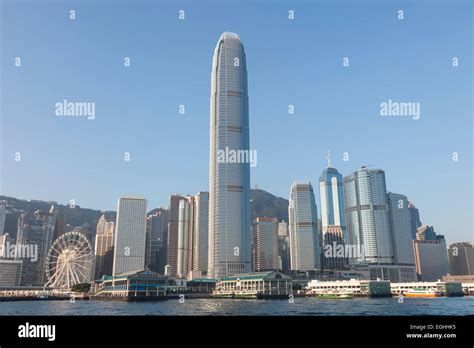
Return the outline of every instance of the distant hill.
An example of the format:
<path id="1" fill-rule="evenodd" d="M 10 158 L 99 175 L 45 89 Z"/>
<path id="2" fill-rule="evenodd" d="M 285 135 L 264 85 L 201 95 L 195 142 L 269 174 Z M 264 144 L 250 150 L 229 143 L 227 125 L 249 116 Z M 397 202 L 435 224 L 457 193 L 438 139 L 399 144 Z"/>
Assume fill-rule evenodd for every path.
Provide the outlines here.
<path id="1" fill-rule="evenodd" d="M 17 221 L 22 211 L 34 212 L 38 210 L 48 212 L 53 204 L 57 205 L 60 213 L 64 214 L 65 218 L 65 223 L 74 227 L 86 224 L 90 226 L 94 236 L 95 234 L 95 228 L 100 217 L 104 212 L 98 210 L 83 208 L 77 205 L 72 208 L 66 205 L 58 204 L 53 201 L 31 200 L 23 200 L 0 195 L 0 200 L 7 201 L 7 210 L 8 212 L 5 225 L 5 232 L 9 233 L 14 238 L 16 238 L 17 230 Z M 105 212 L 109 216 L 115 218 L 115 212 Z"/>
<path id="2" fill-rule="evenodd" d="M 259 189 L 252 189 L 250 195 L 251 200 L 251 204 L 252 220 L 257 217 L 276 217 L 279 222 L 283 220 L 288 221 L 288 200 L 280 197 L 277 197 L 266 191 Z"/>
<path id="3" fill-rule="evenodd" d="M 16 238 L 17 228 L 17 221 L 22 211 L 27 211 L 32 212 L 39 210 L 48 212 L 52 204 L 57 205 L 61 213 L 65 215 L 65 223 L 74 227 L 86 224 L 90 226 L 93 235 L 95 235 L 95 228 L 100 217 L 104 212 L 108 218 L 115 219 L 116 215 L 116 211 L 109 211 L 103 212 L 99 210 L 84 208 L 77 205 L 73 208 L 53 201 L 31 200 L 24 200 L 0 195 L 0 200 L 7 202 L 7 210 L 8 212 L 5 227 L 5 232 L 9 233 L 13 238 Z M 256 217 L 277 217 L 278 221 L 283 220 L 288 221 L 288 200 L 275 196 L 270 193 L 260 189 L 252 189 L 250 194 L 251 202 L 251 212 L 252 220 Z M 148 213 L 153 213 L 163 208 L 155 208 Z"/>

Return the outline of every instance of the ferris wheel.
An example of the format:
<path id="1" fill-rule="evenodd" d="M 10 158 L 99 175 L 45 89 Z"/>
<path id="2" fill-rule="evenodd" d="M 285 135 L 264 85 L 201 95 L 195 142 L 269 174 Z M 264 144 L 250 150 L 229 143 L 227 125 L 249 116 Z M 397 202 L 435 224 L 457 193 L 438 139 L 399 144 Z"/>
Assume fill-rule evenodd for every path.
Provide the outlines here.
<path id="1" fill-rule="evenodd" d="M 46 273 L 48 280 L 44 287 L 50 286 L 54 287 L 70 289 L 73 285 L 81 283 L 89 282 L 92 274 L 94 257 L 91 244 L 84 234 L 74 231 L 63 234 L 57 239 L 53 243 L 48 252 L 46 260 Z"/>

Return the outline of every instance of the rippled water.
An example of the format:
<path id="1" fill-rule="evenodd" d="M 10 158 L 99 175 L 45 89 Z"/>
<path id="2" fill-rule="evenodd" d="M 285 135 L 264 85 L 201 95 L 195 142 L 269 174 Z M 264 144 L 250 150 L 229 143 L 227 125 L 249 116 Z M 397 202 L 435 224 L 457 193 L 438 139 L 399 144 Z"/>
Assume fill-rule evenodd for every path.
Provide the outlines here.
<path id="1" fill-rule="evenodd" d="M 184 303 L 174 300 L 135 303 L 99 301 L 76 301 L 72 303 L 68 301 L 50 301 L 0 302 L 0 315 L 253 315 L 393 315 L 474 315 L 474 296 L 469 297 L 455 298 L 405 299 L 403 303 L 398 303 L 397 298 L 386 298 L 376 299 L 360 298 L 349 300 L 325 300 L 313 298 L 295 298 L 295 302 L 290 304 L 288 300 L 245 300 L 213 299 L 186 299 Z"/>

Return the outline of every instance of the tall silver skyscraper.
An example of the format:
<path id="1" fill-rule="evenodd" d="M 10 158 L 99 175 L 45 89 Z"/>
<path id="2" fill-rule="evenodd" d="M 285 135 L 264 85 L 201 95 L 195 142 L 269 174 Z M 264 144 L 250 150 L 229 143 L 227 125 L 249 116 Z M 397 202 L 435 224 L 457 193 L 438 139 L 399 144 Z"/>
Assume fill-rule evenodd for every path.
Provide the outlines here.
<path id="1" fill-rule="evenodd" d="M 320 254 L 320 242 L 318 228 L 317 209 L 313 189 L 311 183 L 294 183 L 291 188 L 289 204 L 290 265 L 292 270 L 299 271 L 308 271 L 317 269 L 321 269 Z"/>
<path id="2" fill-rule="evenodd" d="M 232 151 L 249 152 L 249 113 L 247 79 L 246 58 L 243 46 L 238 35 L 234 33 L 226 32 L 221 35 L 214 51 L 211 80 L 210 117 L 210 158 L 209 203 L 209 251 L 208 276 L 214 278 L 247 272 L 251 272 L 251 237 L 250 200 L 250 164 L 239 161 L 229 161 L 228 157 L 220 154 Z"/>
<path id="3" fill-rule="evenodd" d="M 324 170 L 319 179 L 320 204 L 322 224 L 322 233 L 324 234 L 328 231 L 328 226 L 335 225 L 341 227 L 343 237 L 346 238 L 346 228 L 344 203 L 343 184 L 343 178 L 336 168 L 332 167 L 328 153 L 328 167 Z"/>
<path id="4" fill-rule="evenodd" d="M 344 188 L 348 243 L 356 246 L 363 250 L 363 256 L 357 259 L 352 258 L 350 263 L 387 263 L 392 264 L 394 260 L 394 254 L 392 242 L 388 202 L 385 177 L 384 171 L 379 169 L 370 169 L 366 167 L 362 168 L 350 175 L 344 177 L 343 182 Z"/>
<path id="5" fill-rule="evenodd" d="M 118 205 L 116 226 L 114 248 L 113 275 L 131 271 L 145 269 L 146 230 L 146 224 L 147 202 L 145 199 L 136 197 L 123 197 L 119 199 Z"/>

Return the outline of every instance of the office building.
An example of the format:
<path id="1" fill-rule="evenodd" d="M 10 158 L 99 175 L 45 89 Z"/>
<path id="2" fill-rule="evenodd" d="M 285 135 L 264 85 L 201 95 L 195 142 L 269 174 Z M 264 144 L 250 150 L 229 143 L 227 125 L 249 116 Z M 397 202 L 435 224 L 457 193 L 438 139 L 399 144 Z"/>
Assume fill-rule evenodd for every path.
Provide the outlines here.
<path id="1" fill-rule="evenodd" d="M 450 273 L 445 237 L 441 235 L 436 235 L 432 226 L 420 226 L 417 233 L 417 237 L 422 238 L 413 241 L 414 254 L 418 279 L 424 281 L 435 281 Z"/>
<path id="2" fill-rule="evenodd" d="M 294 183 L 291 188 L 289 204 L 290 267 L 292 271 L 302 271 L 321 270 L 319 234 L 318 229 L 317 208 L 312 185 L 309 183 Z"/>
<path id="3" fill-rule="evenodd" d="M 448 256 L 450 267 L 451 275 L 474 275 L 474 248 L 471 243 L 467 242 L 461 242 L 459 243 L 455 243 L 450 245 L 448 251 Z"/>
<path id="4" fill-rule="evenodd" d="M 321 212 L 321 217 L 322 231 L 323 237 L 329 226 L 341 226 L 343 238 L 346 233 L 345 210 L 344 205 L 343 178 L 336 168 L 332 167 L 328 153 L 328 167 L 323 172 L 319 179 L 320 204 Z"/>
<path id="5" fill-rule="evenodd" d="M 259 272 L 263 271 L 278 270 L 278 234 L 277 225 L 278 221 L 277 218 L 267 217 L 257 217 L 253 223 L 253 242 L 252 246 L 253 264 L 254 271 Z"/>
<path id="6" fill-rule="evenodd" d="M 46 282 L 45 267 L 47 254 L 53 241 L 55 221 L 54 215 L 40 211 L 36 211 L 35 213 L 23 212 L 18 219 L 17 244 L 20 250 L 25 251 L 25 255 L 17 255 L 15 259 L 23 261 L 21 281 L 21 285 L 30 286 L 43 286 Z"/>
<path id="7" fill-rule="evenodd" d="M 212 67 L 210 109 L 210 163 L 209 192 L 209 243 L 208 276 L 213 279 L 251 271 L 251 228 L 250 205 L 250 180 L 249 113 L 246 58 L 244 47 L 238 35 L 234 33 L 226 32 L 220 36 L 214 52 Z M 223 156 L 232 152 L 234 156 Z"/>
<path id="8" fill-rule="evenodd" d="M 115 222 L 111 220 L 107 220 L 105 215 L 103 214 L 100 218 L 96 227 L 95 252 L 95 273 L 94 275 L 95 279 L 99 279 L 104 275 L 112 275 L 113 267 L 113 256 L 114 238 Z"/>
<path id="9" fill-rule="evenodd" d="M 4 203 L 0 202 L 0 235 L 3 235 L 5 232 L 6 214 L 6 206 Z"/>
<path id="10" fill-rule="evenodd" d="M 370 169 L 366 167 L 362 167 L 361 169 L 343 178 L 345 201 L 347 232 L 347 241 L 350 245 L 354 245 L 363 250 L 359 259 L 352 259 L 352 263 L 380 263 L 393 264 L 394 258 L 390 222 L 388 201 L 384 171 L 377 169 Z"/>
<path id="11" fill-rule="evenodd" d="M 412 240 L 416 240 L 416 236 L 417 228 L 421 226 L 422 224 L 420 217 L 419 210 L 410 202 L 408 202 L 408 207 L 410 215 L 410 219 L 411 231 Z"/>
<path id="12" fill-rule="evenodd" d="M 117 217 L 115 231 L 113 271 L 113 275 L 144 269 L 145 265 L 146 233 L 146 224 L 147 202 L 145 199 L 137 197 L 123 197 L 118 200 Z"/>

